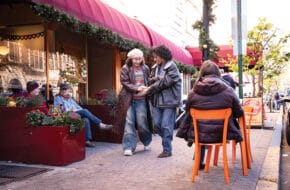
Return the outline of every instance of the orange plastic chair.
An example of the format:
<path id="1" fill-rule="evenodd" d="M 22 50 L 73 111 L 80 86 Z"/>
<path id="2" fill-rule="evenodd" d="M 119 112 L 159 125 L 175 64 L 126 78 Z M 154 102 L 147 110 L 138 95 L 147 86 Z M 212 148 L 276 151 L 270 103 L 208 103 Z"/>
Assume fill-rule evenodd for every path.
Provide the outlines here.
<path id="1" fill-rule="evenodd" d="M 246 116 L 242 119 L 246 120 L 241 123 L 243 123 L 246 130 L 246 135 L 245 135 L 247 155 L 248 157 L 247 159 L 253 162 L 253 160 L 251 148 L 250 135 L 251 130 L 251 125 L 252 117 L 253 107 L 247 106 L 243 106 L 245 115 Z M 232 143 L 232 162 L 233 164 L 236 163 L 236 141 L 233 140 Z M 214 164 L 216 167 L 218 158 L 219 147 L 215 147 L 215 157 Z M 240 126 L 242 125 L 240 122 Z"/>
<path id="2" fill-rule="evenodd" d="M 192 108 L 191 107 L 190 112 L 193 121 L 195 140 L 195 158 L 193 167 L 192 172 L 191 181 L 194 182 L 195 178 L 198 174 L 199 166 L 200 162 L 201 146 L 204 145 L 208 147 L 208 148 L 205 167 L 204 172 L 208 172 L 209 168 L 212 149 L 212 146 L 217 145 L 223 147 L 223 155 L 224 173 L 226 185 L 227 184 L 231 183 L 229 178 L 230 174 L 228 166 L 227 153 L 227 136 L 228 124 L 229 118 L 232 112 L 231 108 L 215 110 L 199 110 Z M 213 143 L 203 143 L 199 141 L 198 124 L 197 120 L 224 120 L 223 132 L 222 136 L 222 140 L 221 142 Z"/>
<path id="3" fill-rule="evenodd" d="M 243 135 L 245 146 L 247 162 L 247 168 L 251 169 L 251 162 L 253 162 L 253 159 L 251 150 L 250 135 L 251 123 L 252 117 L 253 107 L 247 106 L 243 106 L 245 116 L 240 117 L 239 120 L 239 124 L 241 128 L 241 130 L 244 129 L 245 134 Z M 234 139 L 232 142 L 232 163 L 234 164 L 236 161 L 236 142 Z M 217 146 L 215 147 L 214 158 L 214 165 L 217 166 L 218 156 L 219 150 L 219 146 Z M 244 175 L 245 175 L 245 171 L 243 170 Z M 243 154 L 242 152 L 241 154 Z"/>
<path id="4" fill-rule="evenodd" d="M 253 160 L 251 148 L 250 136 L 251 128 L 251 124 L 253 112 L 253 107 L 247 106 L 243 106 L 245 115 L 245 120 L 246 132 L 247 144 L 246 142 L 247 149 L 247 153 L 250 161 L 253 162 Z"/>
<path id="5" fill-rule="evenodd" d="M 251 162 L 249 158 L 249 154 L 246 147 L 247 147 L 246 132 L 245 118 L 246 117 L 242 116 L 238 118 L 238 120 L 241 130 L 242 135 L 244 140 L 239 143 L 240 145 L 241 156 L 242 168 L 242 172 L 244 176 L 247 176 L 248 174 L 248 169 L 252 168 L 251 167 Z M 213 165 L 216 166 L 217 166 L 218 157 L 220 145 L 216 145 L 215 148 L 214 156 L 214 160 Z M 234 144 L 232 150 L 232 162 L 235 161 L 236 155 L 236 143 L 233 139 L 232 143 L 233 142 L 232 144 Z"/>
<path id="6" fill-rule="evenodd" d="M 244 119 L 243 123 L 245 128 L 245 138 L 247 155 L 247 159 L 249 162 L 253 162 L 252 152 L 251 151 L 250 135 L 251 123 L 252 117 L 253 107 L 247 106 L 243 106 L 245 117 L 244 115 Z M 232 163 L 235 163 L 236 159 L 236 143 L 234 140 L 232 143 Z M 248 162 L 249 168 L 251 168 L 251 164 L 249 163 Z M 241 127 L 241 124 L 240 125 Z"/>

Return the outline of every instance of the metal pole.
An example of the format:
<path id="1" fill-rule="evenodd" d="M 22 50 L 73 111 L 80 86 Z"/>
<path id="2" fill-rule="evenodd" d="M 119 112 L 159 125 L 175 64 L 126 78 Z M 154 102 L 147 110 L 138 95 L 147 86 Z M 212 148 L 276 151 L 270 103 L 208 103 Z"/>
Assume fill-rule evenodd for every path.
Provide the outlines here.
<path id="1" fill-rule="evenodd" d="M 207 40 L 209 37 L 209 24 L 208 11 L 208 7 L 207 0 L 203 0 L 203 26 L 206 37 Z M 209 58 L 209 50 L 208 43 L 206 40 L 206 44 L 202 44 L 202 61 L 208 60 Z"/>
<path id="2" fill-rule="evenodd" d="M 88 104 L 89 95 L 88 94 L 88 87 L 89 89 L 88 84 L 88 37 L 85 33 L 85 52 L 86 68 L 86 74 L 85 89 L 86 104 Z"/>
<path id="3" fill-rule="evenodd" d="M 242 57 L 242 22 L 241 15 L 242 11 L 241 0 L 237 0 L 237 36 L 238 54 L 238 67 L 239 85 L 239 98 L 242 99 L 243 99 L 243 74 Z"/>
<path id="4" fill-rule="evenodd" d="M 48 57 L 49 53 L 48 55 L 49 48 L 48 41 L 48 26 L 46 22 L 45 27 L 45 65 L 46 69 L 45 67 L 46 71 L 46 96 L 48 100 L 50 96 L 49 85 L 50 81 L 49 76 L 50 67 L 49 66 Z"/>

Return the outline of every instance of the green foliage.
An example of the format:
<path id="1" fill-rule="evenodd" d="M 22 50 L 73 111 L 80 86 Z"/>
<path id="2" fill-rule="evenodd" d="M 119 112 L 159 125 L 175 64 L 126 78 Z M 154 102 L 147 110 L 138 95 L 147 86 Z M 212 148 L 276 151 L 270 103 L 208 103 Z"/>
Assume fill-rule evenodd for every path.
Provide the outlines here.
<path id="1" fill-rule="evenodd" d="M 195 67 L 194 66 L 182 64 L 181 62 L 175 62 L 178 68 L 181 73 L 191 74 L 192 75 L 196 73 L 197 71 Z"/>
<path id="2" fill-rule="evenodd" d="M 20 96 L 15 99 L 16 105 L 16 107 L 25 107 L 25 97 L 24 96 Z"/>
<path id="3" fill-rule="evenodd" d="M 8 102 L 8 98 L 6 97 L 4 97 L 0 96 L 0 106 L 7 106 Z"/>
<path id="4" fill-rule="evenodd" d="M 66 112 L 60 113 L 60 110 L 57 110 L 57 108 L 53 108 L 52 107 L 53 111 L 51 109 L 48 113 L 53 115 L 47 115 L 39 110 L 33 110 L 26 114 L 27 123 L 32 126 L 34 127 L 47 126 L 69 126 L 70 128 L 70 132 L 69 130 L 70 135 L 73 135 L 80 131 L 84 126 L 84 121 L 79 114 L 72 112 Z"/>
<path id="5" fill-rule="evenodd" d="M 284 51 L 284 48 L 288 42 L 290 34 L 281 37 L 277 35 L 278 31 L 273 24 L 269 23 L 266 18 L 259 18 L 258 24 L 248 31 L 248 38 L 247 47 L 248 51 L 247 55 L 244 55 L 242 60 L 243 66 L 243 70 L 246 74 L 259 77 L 258 78 L 257 82 L 260 87 L 262 79 L 263 81 L 264 88 L 267 92 L 271 86 L 277 86 L 277 81 L 279 77 L 283 72 L 285 67 L 287 64 L 290 57 L 290 53 Z M 237 66 L 237 58 L 226 60 L 228 66 L 234 71 L 238 71 Z M 255 82 L 253 85 L 253 90 L 252 94 L 255 95 Z M 258 88 L 258 94 L 262 94 L 261 93 L 262 88 Z M 263 70 L 263 79 L 261 73 Z"/>
<path id="6" fill-rule="evenodd" d="M 203 51 L 203 49 L 208 49 L 209 53 L 209 58 L 210 60 L 217 59 L 218 57 L 217 52 L 219 49 L 218 45 L 214 43 L 214 41 L 210 38 L 208 33 L 206 33 L 206 31 L 204 27 L 203 18 L 200 18 L 202 19 L 196 21 L 192 26 L 194 30 L 198 30 L 199 32 L 199 47 L 200 51 Z M 204 5 L 207 6 L 208 12 L 208 13 L 207 17 L 209 21 L 209 25 L 214 24 L 216 19 L 216 17 L 213 13 L 214 3 L 215 5 L 215 0 L 203 0 Z M 207 47 L 204 47 L 205 46 Z"/>
<path id="7" fill-rule="evenodd" d="M 36 96 L 29 96 L 28 98 L 24 99 L 24 107 L 40 107 L 43 103 L 45 101 L 42 95 L 38 95 Z"/>
<path id="8" fill-rule="evenodd" d="M 41 126 L 42 124 L 42 122 L 45 116 L 45 113 L 44 113 L 39 110 L 33 110 L 29 112 L 26 115 L 27 123 L 32 126 L 34 127 Z"/>

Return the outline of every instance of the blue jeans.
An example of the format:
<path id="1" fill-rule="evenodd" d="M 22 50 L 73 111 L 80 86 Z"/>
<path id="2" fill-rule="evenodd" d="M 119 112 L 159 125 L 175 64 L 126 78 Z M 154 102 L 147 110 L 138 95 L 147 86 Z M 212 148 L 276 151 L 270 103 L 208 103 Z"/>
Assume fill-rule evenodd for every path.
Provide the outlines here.
<path id="1" fill-rule="evenodd" d="M 137 143 L 137 130 L 141 142 L 142 142 L 144 146 L 148 146 L 151 143 L 152 139 L 152 135 L 149 129 L 148 121 L 147 116 L 147 112 L 146 101 L 144 100 L 132 100 L 132 102 L 127 111 L 126 120 L 124 131 L 123 140 L 122 139 L 123 150 L 125 150 L 129 149 L 133 151 L 136 149 Z"/>
<path id="2" fill-rule="evenodd" d="M 158 134 L 162 137 L 162 141 L 163 151 L 166 152 L 171 153 L 172 151 L 172 146 L 171 142 L 173 139 L 173 132 L 175 123 L 176 115 L 176 109 L 174 108 L 163 108 L 153 107 L 152 112 L 154 123 L 154 125 L 156 129 Z"/>
<path id="3" fill-rule="evenodd" d="M 83 110 L 79 110 L 75 112 L 77 113 L 84 119 L 85 123 L 85 127 L 86 139 L 87 141 L 92 139 L 91 129 L 90 125 L 90 121 L 94 123 L 95 125 L 99 126 L 99 125 L 102 121 L 94 115 L 88 110 L 86 109 L 81 109 Z"/>

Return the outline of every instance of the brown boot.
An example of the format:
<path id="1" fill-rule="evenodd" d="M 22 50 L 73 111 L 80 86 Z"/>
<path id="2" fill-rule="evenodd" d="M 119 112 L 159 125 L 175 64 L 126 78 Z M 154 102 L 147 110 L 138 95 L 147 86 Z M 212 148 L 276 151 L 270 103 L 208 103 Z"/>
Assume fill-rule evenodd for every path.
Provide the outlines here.
<path id="1" fill-rule="evenodd" d="M 164 151 L 160 154 L 159 154 L 158 158 L 164 158 L 172 156 L 172 153 L 170 152 L 164 152 Z"/>

